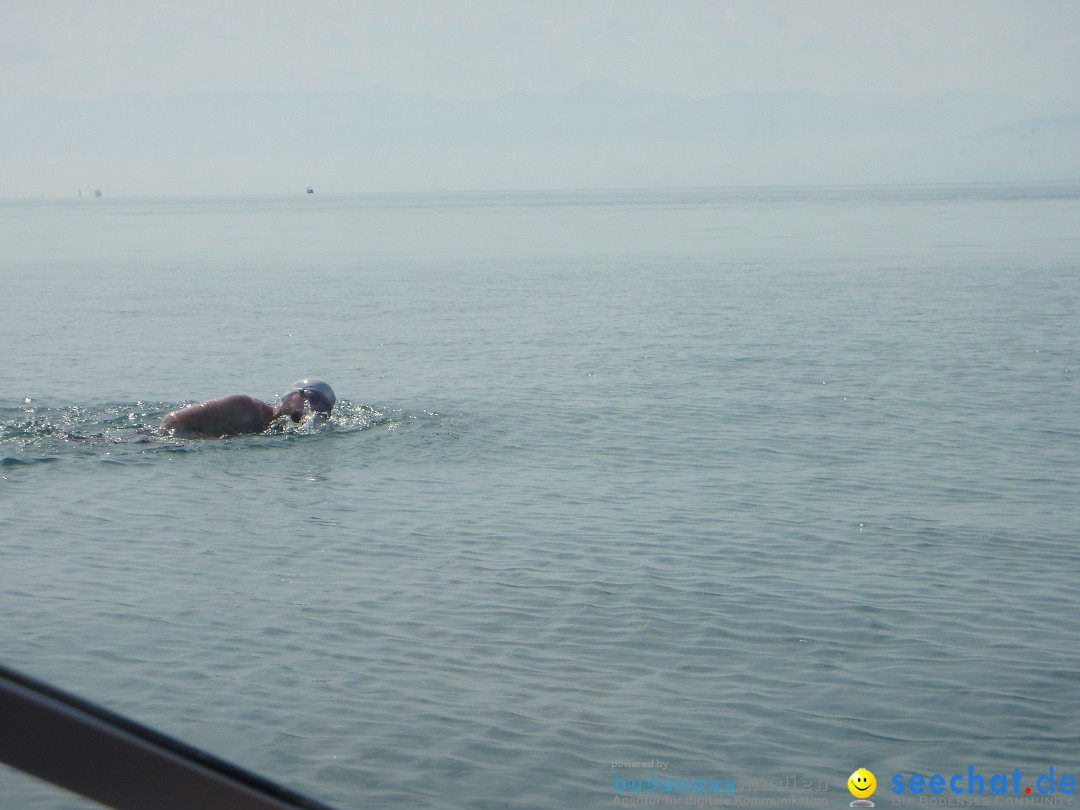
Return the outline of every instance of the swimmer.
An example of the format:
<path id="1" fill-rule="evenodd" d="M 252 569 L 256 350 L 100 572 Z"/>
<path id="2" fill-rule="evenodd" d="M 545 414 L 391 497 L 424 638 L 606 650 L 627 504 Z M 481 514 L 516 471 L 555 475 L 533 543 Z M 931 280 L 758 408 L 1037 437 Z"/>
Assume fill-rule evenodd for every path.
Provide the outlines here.
<path id="1" fill-rule="evenodd" d="M 179 437 L 221 437 L 240 434 L 260 433 L 266 430 L 278 419 L 286 417 L 297 423 L 301 421 L 308 411 L 328 417 L 336 401 L 333 389 L 324 380 L 304 379 L 294 384 L 277 404 L 271 405 L 245 395 L 235 394 L 188 406 L 168 414 L 162 420 L 161 431 Z"/>

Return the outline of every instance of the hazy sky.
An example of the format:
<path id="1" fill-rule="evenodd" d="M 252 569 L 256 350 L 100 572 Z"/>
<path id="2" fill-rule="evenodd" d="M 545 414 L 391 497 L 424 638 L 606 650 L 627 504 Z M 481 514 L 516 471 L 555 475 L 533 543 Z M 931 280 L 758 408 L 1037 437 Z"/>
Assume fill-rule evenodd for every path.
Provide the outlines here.
<path id="1" fill-rule="evenodd" d="M 636 0 L 430 1 L 402 0 L 185 0 L 175 3 L 117 0 L 0 0 L 0 96 L 48 95 L 57 98 L 90 100 L 123 93 L 169 95 L 203 91 L 341 90 L 380 86 L 456 101 L 489 99 L 512 90 L 557 94 L 588 80 L 610 80 L 631 87 L 700 96 L 743 90 L 807 89 L 833 95 L 856 92 L 917 94 L 955 90 L 1043 99 L 1080 100 L 1080 0 Z"/>

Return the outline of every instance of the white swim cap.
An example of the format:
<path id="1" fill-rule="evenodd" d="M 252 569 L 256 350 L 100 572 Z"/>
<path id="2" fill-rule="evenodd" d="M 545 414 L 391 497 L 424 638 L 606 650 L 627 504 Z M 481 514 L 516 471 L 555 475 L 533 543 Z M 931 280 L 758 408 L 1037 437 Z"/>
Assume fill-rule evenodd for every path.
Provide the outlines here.
<path id="1" fill-rule="evenodd" d="M 293 384 L 288 393 L 298 392 L 303 394 L 305 398 L 309 398 L 309 392 L 315 394 L 327 403 L 328 407 L 324 410 L 330 410 L 336 402 L 336 396 L 330 385 L 324 381 L 311 378 L 305 378 Z M 318 411 L 323 409 L 316 408 Z"/>

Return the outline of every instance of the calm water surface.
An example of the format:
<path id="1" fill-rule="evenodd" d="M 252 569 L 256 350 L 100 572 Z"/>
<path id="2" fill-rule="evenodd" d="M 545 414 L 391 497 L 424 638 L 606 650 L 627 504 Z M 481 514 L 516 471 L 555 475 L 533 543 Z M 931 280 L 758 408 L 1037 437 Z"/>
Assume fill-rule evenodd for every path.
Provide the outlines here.
<path id="1" fill-rule="evenodd" d="M 0 660 L 341 807 L 588 808 L 611 806 L 618 777 L 736 778 L 740 795 L 792 796 L 791 774 L 831 807 L 847 805 L 846 776 L 862 765 L 878 774 L 880 805 L 895 774 L 1010 773 L 1080 773 L 1080 555 L 1076 529 L 1080 490 L 1080 185 L 1060 185 L 255 198 L 0 201 L 3 369 L 0 396 Z M 158 439 L 147 431 L 178 404 L 238 391 L 269 399 L 305 374 L 330 379 L 341 403 L 331 424 L 217 441 Z M 90 804 L 3 768 L 0 808 L 84 808 Z M 666 771 L 621 764 L 660 759 Z"/>

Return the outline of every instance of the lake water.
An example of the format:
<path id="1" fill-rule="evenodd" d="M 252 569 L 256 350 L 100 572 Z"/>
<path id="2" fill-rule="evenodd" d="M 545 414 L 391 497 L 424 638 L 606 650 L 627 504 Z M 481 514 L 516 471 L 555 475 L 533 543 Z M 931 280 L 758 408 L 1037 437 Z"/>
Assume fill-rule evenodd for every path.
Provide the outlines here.
<path id="1" fill-rule="evenodd" d="M 878 805 L 889 801 L 893 774 L 1002 773 L 1080 775 L 1080 410 L 1080 183 L 1041 185 L 152 199 L 11 200 L 0 202 L 3 369 L 0 402 L 0 660 L 341 808 L 588 808 L 612 806 L 622 779 L 738 780 L 733 796 L 848 804 L 847 775 L 862 765 L 878 775 Z M 177 405 L 237 391 L 270 400 L 303 375 L 329 379 L 340 400 L 333 420 L 276 434 L 204 441 L 155 438 L 147 431 Z M 2 808 L 83 808 L 90 804 L 0 767 Z M 711 793 L 669 792 L 685 806 Z"/>

